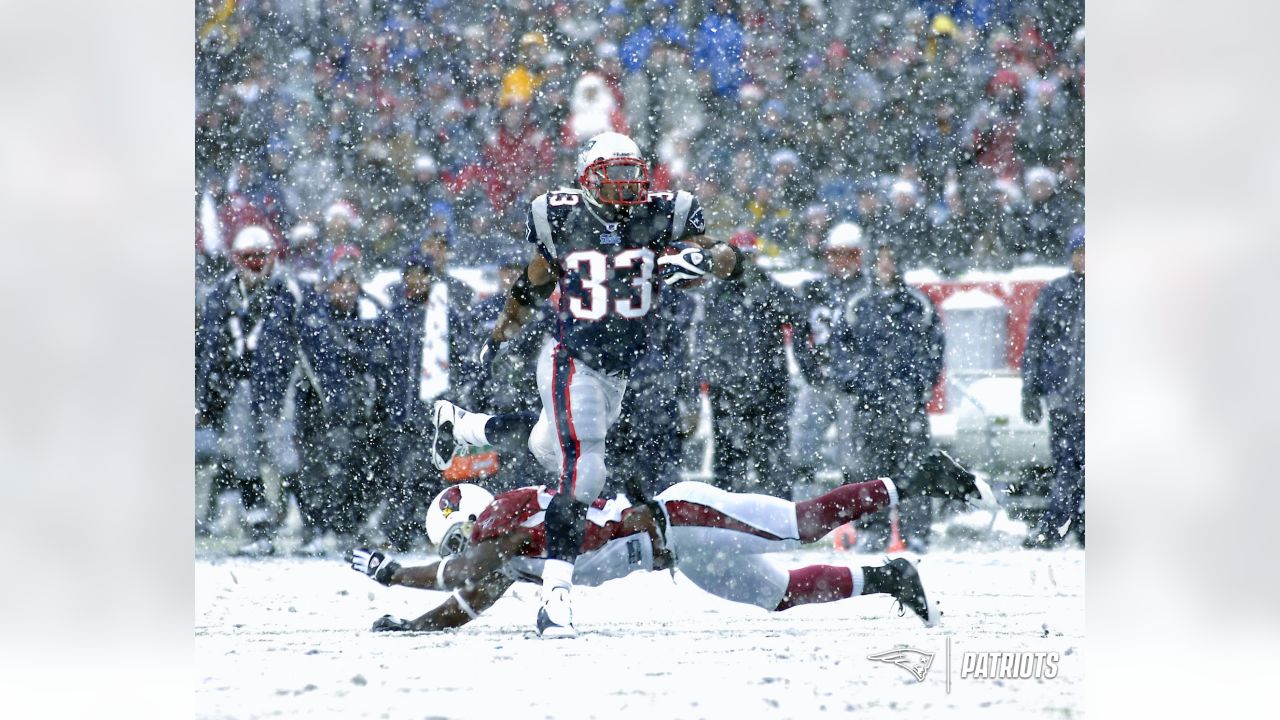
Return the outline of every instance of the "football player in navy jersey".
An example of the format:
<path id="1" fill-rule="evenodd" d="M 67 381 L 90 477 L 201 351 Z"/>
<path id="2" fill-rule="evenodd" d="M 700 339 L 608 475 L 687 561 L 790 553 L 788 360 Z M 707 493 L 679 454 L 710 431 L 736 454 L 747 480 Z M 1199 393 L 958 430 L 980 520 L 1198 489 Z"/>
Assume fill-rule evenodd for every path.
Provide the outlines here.
<path id="1" fill-rule="evenodd" d="M 559 474 L 559 488 L 546 511 L 547 557 L 542 573 L 543 593 L 536 625 L 541 636 L 574 637 L 569 596 L 574 564 L 584 537 L 587 505 L 598 497 L 605 483 L 606 430 L 618 419 L 630 367 L 643 356 L 650 341 L 651 315 L 663 286 L 678 289 L 698 284 L 709 274 L 725 279 L 742 273 L 741 253 L 725 243 L 706 239 L 703 210 L 689 192 L 651 192 L 649 169 L 632 139 L 610 131 L 589 139 L 577 157 L 578 188 L 557 190 L 535 197 L 528 210 L 526 238 L 534 247 L 529 265 L 511 290 L 491 336 L 478 351 L 481 369 L 489 367 L 496 352 L 528 320 L 530 310 L 558 290 L 553 336 L 545 342 L 538 363 L 538 385 L 543 407 L 530 433 L 524 422 L 501 432 L 529 432 L 529 447 L 541 463 Z M 467 412 L 443 400 L 436 405 L 435 425 L 461 443 L 492 444 L 485 428 L 492 416 Z"/>

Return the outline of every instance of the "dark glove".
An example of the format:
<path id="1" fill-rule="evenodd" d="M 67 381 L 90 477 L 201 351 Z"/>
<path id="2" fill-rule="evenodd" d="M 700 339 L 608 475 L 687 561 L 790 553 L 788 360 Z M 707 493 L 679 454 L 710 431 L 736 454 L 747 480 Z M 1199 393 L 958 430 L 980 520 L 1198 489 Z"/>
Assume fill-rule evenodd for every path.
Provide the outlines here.
<path id="1" fill-rule="evenodd" d="M 1022 395 L 1022 414 L 1025 420 L 1031 424 L 1039 424 L 1043 416 L 1043 410 L 1040 397 L 1024 388 Z"/>
<path id="2" fill-rule="evenodd" d="M 374 632 L 396 632 L 411 631 L 409 621 L 389 615 L 385 615 L 376 620 L 370 630 Z"/>
<path id="3" fill-rule="evenodd" d="M 476 366 L 476 375 L 475 382 L 477 387 L 484 387 L 488 382 L 492 374 L 494 360 L 502 344 L 488 336 L 476 354 L 475 360 Z"/>
<path id="4" fill-rule="evenodd" d="M 399 563 L 379 551 L 368 548 L 356 548 L 348 552 L 347 559 L 351 564 L 352 568 L 367 575 L 381 584 L 389 586 L 392 578 L 400 567 Z"/>

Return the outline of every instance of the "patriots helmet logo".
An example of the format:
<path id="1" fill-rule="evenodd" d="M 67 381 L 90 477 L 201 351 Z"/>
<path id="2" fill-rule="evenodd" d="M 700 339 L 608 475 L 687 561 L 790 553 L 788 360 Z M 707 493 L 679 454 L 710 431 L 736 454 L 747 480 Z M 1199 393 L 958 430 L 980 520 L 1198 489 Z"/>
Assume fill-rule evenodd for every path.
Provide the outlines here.
<path id="1" fill-rule="evenodd" d="M 443 514 L 446 518 L 459 509 L 462 496 L 461 490 L 456 486 L 452 486 L 442 493 L 438 501 L 438 504 Z"/>
<path id="2" fill-rule="evenodd" d="M 701 233 L 705 232 L 705 222 L 702 209 L 700 206 L 695 209 L 688 219 L 688 223 L 696 233 Z"/>
<path id="3" fill-rule="evenodd" d="M 911 648 L 899 648 L 877 653 L 867 656 L 869 660 L 875 660 L 898 666 L 908 671 L 920 682 L 924 680 L 931 666 L 934 654 Z"/>

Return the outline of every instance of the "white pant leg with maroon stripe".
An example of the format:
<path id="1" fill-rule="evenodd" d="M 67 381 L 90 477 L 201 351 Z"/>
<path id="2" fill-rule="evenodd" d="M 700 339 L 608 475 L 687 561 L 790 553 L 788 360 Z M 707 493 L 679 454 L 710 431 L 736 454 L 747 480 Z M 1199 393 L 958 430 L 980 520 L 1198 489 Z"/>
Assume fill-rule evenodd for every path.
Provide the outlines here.
<path id="1" fill-rule="evenodd" d="M 562 489 L 571 491 L 577 500 L 589 503 L 598 496 L 605 483 L 605 440 L 608 427 L 619 418 L 626 383 L 624 379 L 603 374 L 558 350 L 555 341 L 544 343 L 538 366 L 538 384 L 543 406 L 539 420 L 530 436 L 530 450 L 545 468 L 560 475 Z"/>
<path id="2" fill-rule="evenodd" d="M 755 605 L 768 610 L 776 609 L 787 591 L 790 573 L 761 555 L 800 547 L 794 503 L 767 495 L 731 493 L 700 482 L 681 482 L 656 496 L 668 513 L 667 543 L 676 555 L 678 569 L 703 590 L 728 600 Z"/>
<path id="3" fill-rule="evenodd" d="M 669 517 L 668 541 L 677 552 L 685 550 L 695 553 L 704 542 L 732 543 L 738 554 L 757 554 L 793 549 L 800 546 L 795 506 L 792 502 L 768 495 L 745 493 L 732 493 L 705 483 L 688 481 L 675 484 L 655 497 L 663 503 Z M 721 530 L 730 533 L 722 540 L 711 540 L 721 535 Z"/>

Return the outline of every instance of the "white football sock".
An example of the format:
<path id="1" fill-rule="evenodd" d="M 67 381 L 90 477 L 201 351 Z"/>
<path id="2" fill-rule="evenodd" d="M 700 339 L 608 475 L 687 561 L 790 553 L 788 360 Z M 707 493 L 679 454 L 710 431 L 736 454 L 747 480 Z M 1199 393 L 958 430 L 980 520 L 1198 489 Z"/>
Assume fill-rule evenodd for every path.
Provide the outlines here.
<path id="1" fill-rule="evenodd" d="M 899 497 L 896 485 L 890 478 L 887 477 L 877 478 L 882 482 L 885 487 L 890 499 L 890 507 L 896 507 L 899 502 Z"/>
<path id="2" fill-rule="evenodd" d="M 862 595 L 865 588 L 865 574 L 862 567 L 850 568 L 852 577 L 852 590 L 851 597 L 856 597 Z"/>
<path id="3" fill-rule="evenodd" d="M 485 434 L 485 426 L 492 415 L 482 413 L 461 411 L 461 416 L 455 419 L 453 433 L 455 439 L 468 444 L 478 446 L 491 445 Z"/>
<path id="4" fill-rule="evenodd" d="M 544 589 L 553 589 L 559 587 L 572 588 L 572 576 L 574 567 L 573 563 L 561 560 L 547 559 L 544 563 L 542 574 L 543 585 Z"/>

